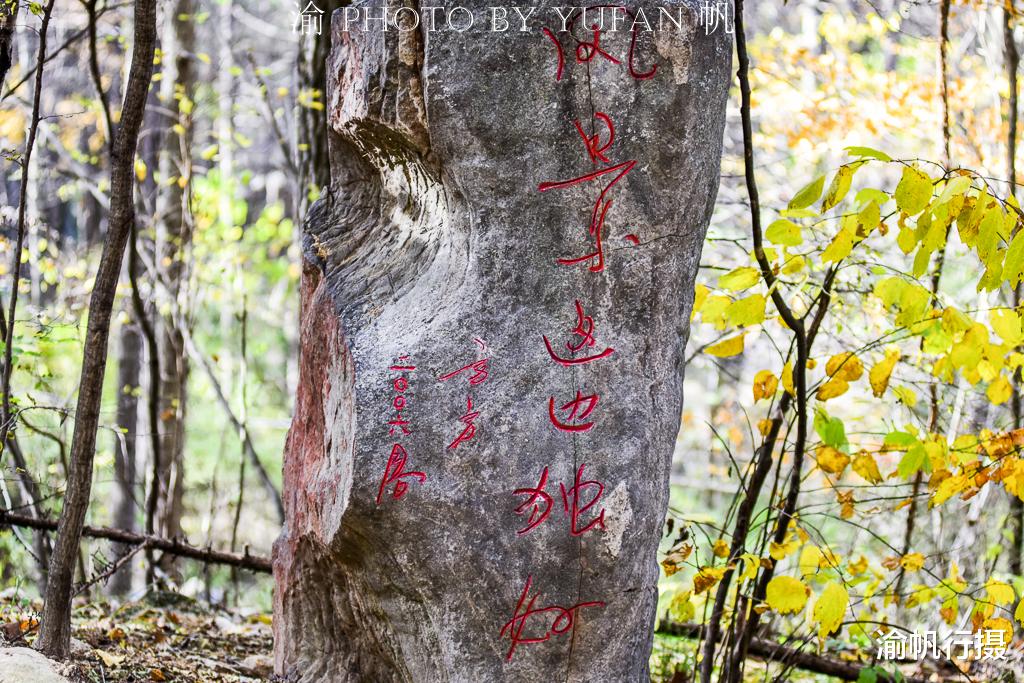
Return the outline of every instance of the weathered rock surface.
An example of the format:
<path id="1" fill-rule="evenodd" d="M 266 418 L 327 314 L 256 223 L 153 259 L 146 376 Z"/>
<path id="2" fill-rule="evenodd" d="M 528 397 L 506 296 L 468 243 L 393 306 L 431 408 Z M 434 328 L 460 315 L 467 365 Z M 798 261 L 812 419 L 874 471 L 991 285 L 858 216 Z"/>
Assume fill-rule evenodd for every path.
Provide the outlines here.
<path id="1" fill-rule="evenodd" d="M 275 547 L 277 671 L 303 681 L 644 681 L 657 597 L 656 551 L 668 498 L 668 474 L 682 406 L 682 362 L 700 250 L 716 194 L 731 54 L 730 35 L 696 27 L 698 0 L 678 0 L 657 5 L 683 9 L 683 27 L 639 35 L 632 56 L 636 75 L 658 66 L 653 78 L 637 79 L 629 70 L 629 30 L 600 34 L 600 48 L 616 58 L 576 63 L 576 44 L 544 2 L 527 31 L 488 32 L 344 30 L 336 14 L 328 100 L 332 133 L 332 186 L 306 219 L 300 384 L 285 460 L 286 529 Z M 588 229 L 597 206 L 607 214 L 603 229 L 604 270 L 592 272 L 596 259 L 568 266 L 555 262 L 595 251 Z M 614 173 L 540 193 L 540 183 L 571 180 L 631 161 L 637 164 L 598 200 Z M 576 125 L 603 145 L 610 135 L 601 113 L 614 123 L 615 139 L 593 162 Z M 550 514 L 527 533 L 517 533 L 543 517 L 546 501 L 514 491 L 538 486 L 546 467 Z M 563 76 L 556 81 L 557 51 L 540 27 L 547 24 L 566 46 Z M 482 364 L 440 382 L 446 374 L 487 358 L 487 379 L 471 385 Z M 593 345 L 577 334 L 577 300 L 583 308 L 580 331 L 593 319 Z M 545 345 L 545 334 L 555 354 L 567 359 L 606 355 L 587 363 L 557 363 Z M 404 478 L 381 482 L 405 453 Z M 450 448 L 471 421 L 473 437 Z M 557 429 L 551 415 L 568 425 L 588 432 Z M 567 407 L 576 396 L 600 398 Z M 396 397 L 404 401 L 397 426 Z"/>
<path id="2" fill-rule="evenodd" d="M 54 663 L 38 652 L 30 648 L 24 647 L 15 647 L 11 648 L 0 648 L 0 683 L 69 683 L 68 679 L 59 673 Z"/>

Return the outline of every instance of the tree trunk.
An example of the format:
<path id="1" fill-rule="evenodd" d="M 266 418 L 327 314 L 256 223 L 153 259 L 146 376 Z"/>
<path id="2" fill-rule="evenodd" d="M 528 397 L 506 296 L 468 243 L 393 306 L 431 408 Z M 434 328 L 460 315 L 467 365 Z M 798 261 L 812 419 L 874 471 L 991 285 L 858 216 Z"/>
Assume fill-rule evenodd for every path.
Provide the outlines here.
<path id="1" fill-rule="evenodd" d="M 70 648 L 70 625 L 73 572 L 91 494 L 92 474 L 107 352 L 111 315 L 125 247 L 135 218 L 133 203 L 135 153 L 152 73 L 156 38 L 155 29 L 156 0 L 136 0 L 133 55 L 119 128 L 116 133 L 111 156 L 111 204 L 105 242 L 90 299 L 88 320 L 67 481 L 55 546 L 51 559 L 40 634 L 36 647 L 52 658 L 65 658 Z"/>
<path id="2" fill-rule="evenodd" d="M 122 326 L 120 334 L 120 351 L 118 373 L 117 427 L 120 431 L 115 446 L 115 460 L 116 500 L 113 513 L 113 526 L 132 533 L 136 530 L 137 471 L 136 448 L 140 382 L 142 358 L 142 336 L 137 323 L 127 323 Z M 108 587 L 112 595 L 124 595 L 132 590 L 132 562 L 120 568 L 111 578 Z M 132 550 L 131 546 L 121 545 L 115 549 L 119 556 Z"/>
<path id="3" fill-rule="evenodd" d="M 188 180 L 190 173 L 191 102 L 194 95 L 195 9 L 194 0 L 177 0 L 168 6 L 168 13 L 162 45 L 165 68 L 161 82 L 161 101 L 170 113 L 167 119 L 160 159 L 160 175 L 164 180 L 158 202 L 160 221 L 158 253 L 169 296 L 175 299 L 171 307 L 183 306 L 187 297 L 187 271 L 185 258 L 191 239 L 191 222 L 189 209 Z M 160 346 L 161 355 L 160 410 L 162 440 L 159 483 L 161 487 L 156 524 L 159 533 L 169 538 L 181 536 L 185 469 L 184 459 L 186 398 L 189 368 L 183 333 L 176 322 L 184 317 L 171 314 L 161 319 Z M 167 554 L 160 563 L 168 571 L 175 558 Z"/>
<path id="4" fill-rule="evenodd" d="M 700 250 L 717 191 L 731 46 L 724 29 L 709 35 L 696 25 L 699 1 L 665 3 L 682 14 L 682 28 L 639 34 L 633 51 L 629 28 L 600 33 L 600 49 L 611 56 L 577 64 L 575 44 L 550 4 L 542 4 L 523 32 L 513 12 L 508 32 L 484 30 L 420 32 L 343 29 L 336 14 L 328 84 L 332 185 L 306 217 L 299 392 L 285 456 L 286 527 L 275 546 L 275 642 L 277 671 L 303 681 L 349 681 L 646 680 L 657 598 L 657 548 L 668 500 L 669 471 L 682 408 L 682 365 Z M 604 262 L 558 263 L 596 251 L 595 234 L 603 240 Z M 556 41 L 562 41 L 566 57 L 559 80 Z"/>
<path id="5" fill-rule="evenodd" d="M 19 2 L 5 3 L 0 6 L 0 86 L 3 86 L 8 72 L 13 64 L 13 48 L 17 16 L 20 4 Z"/>

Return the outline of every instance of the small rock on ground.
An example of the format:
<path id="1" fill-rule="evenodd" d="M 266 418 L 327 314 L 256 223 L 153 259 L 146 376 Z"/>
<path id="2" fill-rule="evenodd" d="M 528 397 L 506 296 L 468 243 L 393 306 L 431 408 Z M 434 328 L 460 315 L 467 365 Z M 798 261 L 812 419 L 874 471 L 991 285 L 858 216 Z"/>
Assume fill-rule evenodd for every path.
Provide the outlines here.
<path id="1" fill-rule="evenodd" d="M 41 654 L 30 648 L 17 647 L 0 649 L 0 683 L 25 683 L 29 681 L 33 683 L 69 683 L 67 678 L 58 673 L 55 664 Z"/>

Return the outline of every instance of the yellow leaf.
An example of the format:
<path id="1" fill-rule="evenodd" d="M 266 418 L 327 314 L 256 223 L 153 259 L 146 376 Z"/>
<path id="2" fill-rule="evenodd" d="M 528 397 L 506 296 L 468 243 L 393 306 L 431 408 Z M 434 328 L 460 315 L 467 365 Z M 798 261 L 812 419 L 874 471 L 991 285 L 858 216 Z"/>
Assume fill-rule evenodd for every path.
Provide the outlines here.
<path id="1" fill-rule="evenodd" d="M 995 405 L 999 405 L 1006 402 L 1011 396 L 1013 392 L 1013 388 L 1008 379 L 1004 375 L 1000 374 L 999 378 L 990 384 L 987 390 L 986 394 L 990 402 Z"/>
<path id="2" fill-rule="evenodd" d="M 899 563 L 906 571 L 913 572 L 920 570 L 924 566 L 925 558 L 921 553 L 910 553 L 901 557 Z"/>
<path id="3" fill-rule="evenodd" d="M 756 577 L 758 568 L 760 567 L 760 558 L 757 556 L 749 553 L 745 553 L 738 558 L 743 562 L 743 570 L 739 577 L 739 581 L 743 581 L 752 579 Z"/>
<path id="4" fill-rule="evenodd" d="M 788 204 L 788 209 L 804 209 L 816 202 L 821 195 L 824 185 L 824 175 L 812 181 L 798 192 Z"/>
<path id="5" fill-rule="evenodd" d="M 908 407 L 912 408 L 916 405 L 918 400 L 915 392 L 908 387 L 895 387 L 893 390 L 899 400 L 903 402 Z"/>
<path id="6" fill-rule="evenodd" d="M 793 257 L 782 266 L 782 274 L 791 275 L 800 272 L 806 265 L 804 257 L 798 255 Z"/>
<path id="7" fill-rule="evenodd" d="M 727 296 L 717 295 L 707 295 L 701 303 L 700 311 L 703 322 L 713 325 L 715 328 L 721 330 L 726 328 L 726 322 L 725 311 L 732 302 Z"/>
<path id="8" fill-rule="evenodd" d="M 820 566 L 821 561 L 824 557 L 822 552 L 817 546 L 811 545 L 806 545 L 802 550 L 799 559 L 799 568 L 801 576 L 805 578 L 810 575 L 816 574 Z"/>
<path id="9" fill-rule="evenodd" d="M 1024 625 L 1024 598 L 1018 604 L 1014 614 L 1014 618 L 1021 624 Z"/>
<path id="10" fill-rule="evenodd" d="M 739 291 L 747 289 L 755 285 L 760 281 L 761 275 L 759 271 L 752 267 L 739 267 L 719 277 L 718 282 L 718 286 L 722 289 L 729 291 Z"/>
<path id="11" fill-rule="evenodd" d="M 876 461 L 870 454 L 865 451 L 861 451 L 854 459 L 853 464 L 853 470 L 864 479 L 872 484 L 876 484 L 881 483 L 883 479 Z"/>
<path id="12" fill-rule="evenodd" d="M 764 321 L 765 317 L 766 298 L 760 294 L 756 294 L 733 302 L 725 310 L 726 319 L 731 324 L 739 327 L 758 324 Z"/>
<path id="13" fill-rule="evenodd" d="M 829 446 L 824 446 L 816 452 L 816 460 L 819 468 L 826 472 L 837 475 L 841 475 L 848 465 L 850 461 L 850 457 L 834 448 Z"/>
<path id="14" fill-rule="evenodd" d="M 986 583 L 985 587 L 988 600 L 992 603 L 998 606 L 1006 605 L 1012 603 L 1016 597 L 1013 588 L 1007 583 L 993 579 L 989 579 Z"/>
<path id="15" fill-rule="evenodd" d="M 792 363 L 787 362 L 784 366 L 781 379 L 784 388 L 787 393 L 795 397 L 795 392 L 792 374 Z"/>
<path id="16" fill-rule="evenodd" d="M 136 158 L 134 165 L 135 174 L 137 179 L 139 183 L 145 181 L 148 172 L 146 163 L 140 158 Z"/>
<path id="17" fill-rule="evenodd" d="M 702 284 L 698 284 L 695 288 L 695 295 L 694 302 L 691 314 L 691 320 L 698 313 L 702 311 L 704 304 L 707 299 L 710 292 L 709 288 Z"/>
<path id="18" fill-rule="evenodd" d="M 813 621 L 819 625 L 818 633 L 819 643 L 823 643 L 825 638 L 839 629 L 849 603 L 849 596 L 847 590 L 842 584 L 831 580 L 825 587 L 815 603 L 812 613 Z"/>
<path id="19" fill-rule="evenodd" d="M 722 539 L 719 539 L 715 541 L 713 548 L 713 553 L 716 557 L 725 558 L 729 556 L 730 551 L 730 547 L 728 543 Z"/>
<path id="20" fill-rule="evenodd" d="M 774 543 L 774 541 L 770 543 L 769 552 L 771 557 L 776 561 L 780 561 L 794 552 L 800 547 L 801 543 L 799 539 L 792 536 L 781 544 Z"/>
<path id="21" fill-rule="evenodd" d="M 821 401 L 826 401 L 844 394 L 849 390 L 849 382 L 838 377 L 834 377 L 820 386 L 816 394 L 817 399 Z"/>
<path id="22" fill-rule="evenodd" d="M 836 173 L 822 202 L 821 210 L 822 214 L 837 205 L 846 195 L 849 191 L 856 166 L 844 165 Z"/>
<path id="23" fill-rule="evenodd" d="M 719 342 L 707 348 L 705 352 L 712 356 L 721 357 L 729 357 L 737 355 L 743 352 L 744 348 L 744 334 L 739 335 Z"/>
<path id="24" fill-rule="evenodd" d="M 1004 647 L 1011 645 L 1013 638 L 1013 624 L 1008 619 L 1001 617 L 986 618 L 982 623 L 981 628 L 981 632 L 1002 632 L 1002 639 L 993 638 L 991 635 L 986 636 L 994 648 L 997 642 L 1002 643 Z"/>
<path id="25" fill-rule="evenodd" d="M 776 393 L 779 382 L 778 378 L 769 370 L 761 370 L 755 376 L 753 386 L 753 395 L 755 402 L 765 398 L 770 398 Z"/>
<path id="26" fill-rule="evenodd" d="M 693 550 L 693 546 L 689 544 L 684 544 L 671 550 L 661 563 L 666 576 L 671 576 L 681 570 L 685 562 Z"/>
<path id="27" fill-rule="evenodd" d="M 873 393 L 876 398 L 882 397 L 888 386 L 889 380 L 896 364 L 900 357 L 900 351 L 894 348 L 886 349 L 885 358 L 874 366 L 869 373 L 869 380 Z"/>
<path id="28" fill-rule="evenodd" d="M 726 567 L 715 568 L 705 567 L 699 570 L 693 580 L 694 584 L 694 593 L 698 595 L 712 588 L 722 577 L 726 571 Z"/>
<path id="29" fill-rule="evenodd" d="M 695 609 L 691 599 L 692 591 L 686 591 L 682 592 L 677 592 L 669 604 L 669 612 L 672 617 L 679 622 L 686 622 L 692 619 L 695 614 Z"/>
<path id="30" fill-rule="evenodd" d="M 851 252 L 854 245 L 854 233 L 850 230 L 842 229 L 836 236 L 826 249 L 822 253 L 821 258 L 823 262 L 837 262 L 847 257 Z"/>
<path id="31" fill-rule="evenodd" d="M 102 660 L 107 667 L 116 667 L 125 661 L 126 657 L 125 655 L 115 655 L 100 649 L 94 649 L 92 653 Z"/>
<path id="32" fill-rule="evenodd" d="M 785 576 L 776 576 L 768 583 L 766 593 L 766 603 L 775 611 L 781 614 L 800 612 L 806 605 L 810 590 L 805 584 L 796 578 Z"/>
<path id="33" fill-rule="evenodd" d="M 1024 334 L 1022 334 L 1022 329 L 1020 316 L 1014 311 L 1009 309 L 1001 309 L 990 313 L 991 328 L 1002 338 L 1004 342 L 1016 346 L 1024 339 Z"/>
<path id="34" fill-rule="evenodd" d="M 859 358 L 851 352 L 845 352 L 832 356 L 826 364 L 826 373 L 831 377 L 836 377 L 850 382 L 855 381 L 861 377 L 863 373 L 863 365 Z"/>

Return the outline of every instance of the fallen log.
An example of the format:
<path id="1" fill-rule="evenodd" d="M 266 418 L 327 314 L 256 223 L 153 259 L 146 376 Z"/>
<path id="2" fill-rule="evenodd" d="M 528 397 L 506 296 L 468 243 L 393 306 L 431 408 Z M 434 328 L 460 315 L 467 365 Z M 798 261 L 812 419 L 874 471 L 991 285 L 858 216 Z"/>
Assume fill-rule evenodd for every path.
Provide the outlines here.
<path id="1" fill-rule="evenodd" d="M 271 559 L 250 555 L 247 549 L 241 554 L 218 551 L 208 548 L 200 548 L 184 543 L 177 539 L 169 539 L 152 535 L 134 533 L 118 528 L 106 527 L 84 526 L 83 536 L 108 540 L 127 545 L 146 545 L 162 552 L 203 562 L 236 567 L 258 573 L 272 573 Z M 0 509 L 0 526 L 15 526 L 47 531 L 56 531 L 58 524 L 56 520 L 35 518 Z"/>
<path id="2" fill-rule="evenodd" d="M 751 640 L 748 653 L 755 658 L 781 663 L 793 668 L 834 677 L 845 681 L 857 681 L 866 667 L 802 651 L 765 640 L 756 638 Z M 656 633 L 697 639 L 702 637 L 704 627 L 698 624 L 680 623 L 662 620 L 657 627 Z M 878 672 L 877 683 L 889 683 L 894 680 L 882 672 Z M 905 683 L 927 683 L 926 679 L 914 677 L 903 677 Z"/>

